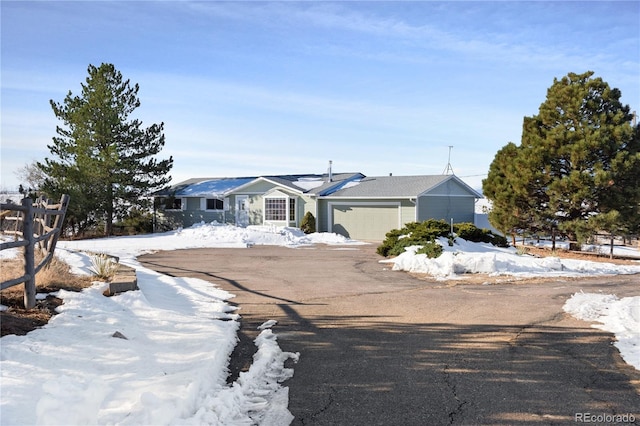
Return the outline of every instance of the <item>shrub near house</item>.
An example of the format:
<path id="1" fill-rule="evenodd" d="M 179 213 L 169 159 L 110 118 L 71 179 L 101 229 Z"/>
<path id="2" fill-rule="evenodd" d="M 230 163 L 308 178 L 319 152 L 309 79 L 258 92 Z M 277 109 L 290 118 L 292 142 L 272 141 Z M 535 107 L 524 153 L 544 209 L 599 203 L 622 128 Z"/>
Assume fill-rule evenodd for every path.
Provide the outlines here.
<path id="1" fill-rule="evenodd" d="M 485 242 L 501 247 L 509 247 L 506 238 L 494 234 L 489 230 L 481 229 L 470 223 L 461 223 L 453 225 L 454 235 L 451 235 L 451 227 L 446 221 L 432 219 L 422 222 L 414 222 L 408 223 L 401 229 L 394 229 L 386 234 L 386 238 L 383 242 L 377 249 L 377 253 L 383 256 L 396 256 L 404 252 L 406 247 L 413 246 L 422 246 L 417 253 L 424 253 L 430 258 L 438 258 L 442 252 L 442 247 L 435 241 L 439 237 L 449 237 L 449 245 L 453 245 L 454 237 L 458 237 L 473 242 Z"/>
<path id="2" fill-rule="evenodd" d="M 304 216 L 302 220 L 300 225 L 300 229 L 306 234 L 316 233 L 316 223 L 315 218 L 311 212 L 307 212 Z"/>

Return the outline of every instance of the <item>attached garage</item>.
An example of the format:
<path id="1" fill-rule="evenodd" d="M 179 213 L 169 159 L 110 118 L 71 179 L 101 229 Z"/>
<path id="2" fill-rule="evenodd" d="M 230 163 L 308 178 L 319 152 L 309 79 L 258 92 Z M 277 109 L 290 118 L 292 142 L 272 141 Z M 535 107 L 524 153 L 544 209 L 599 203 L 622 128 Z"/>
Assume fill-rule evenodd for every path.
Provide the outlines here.
<path id="1" fill-rule="evenodd" d="M 333 192 L 320 197 L 318 207 L 319 230 L 333 232 L 358 240 L 382 241 L 390 230 L 402 228 L 408 222 L 432 219 L 454 220 L 454 222 L 474 222 L 475 200 L 482 196 L 454 175 L 429 175 L 427 176 L 395 176 L 367 177 L 347 183 Z"/>
<path id="2" fill-rule="evenodd" d="M 331 231 L 348 237 L 354 239 L 379 241 L 384 239 L 387 232 L 391 229 L 398 228 L 401 224 L 401 202 L 381 202 L 375 203 L 359 202 L 345 203 L 333 202 L 329 204 L 329 222 Z"/>

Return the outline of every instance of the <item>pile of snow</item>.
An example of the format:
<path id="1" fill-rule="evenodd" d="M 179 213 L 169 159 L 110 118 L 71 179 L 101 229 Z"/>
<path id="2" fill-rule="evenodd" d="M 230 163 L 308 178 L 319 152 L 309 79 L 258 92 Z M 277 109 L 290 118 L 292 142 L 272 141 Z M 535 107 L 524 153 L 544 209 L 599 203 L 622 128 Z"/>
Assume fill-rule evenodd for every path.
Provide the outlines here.
<path id="1" fill-rule="evenodd" d="M 515 248 L 500 248 L 488 243 L 477 243 L 469 242 L 461 238 L 456 238 L 453 246 L 449 246 L 447 238 L 440 238 L 436 241 L 443 247 L 444 251 L 438 258 L 429 259 L 425 254 L 416 254 L 419 246 L 408 247 L 405 252 L 395 258 L 381 261 L 393 264 L 393 270 L 399 270 L 417 273 L 425 273 L 441 279 L 461 278 L 461 275 L 479 273 L 493 276 L 508 275 L 519 277 L 563 276 L 572 277 L 595 275 L 635 274 L 640 272 L 640 265 L 625 265 L 550 257 L 539 258 L 528 255 L 520 255 Z"/>
<path id="2" fill-rule="evenodd" d="M 303 177 L 292 183 L 305 191 L 309 191 L 313 189 L 317 188 L 321 186 L 325 183 L 324 179 L 320 177 Z"/>
<path id="3" fill-rule="evenodd" d="M 269 225 L 240 227 L 228 224 L 210 223 L 203 222 L 186 228 L 164 233 L 73 241 L 66 241 L 60 242 L 59 246 L 67 249 L 84 250 L 96 252 L 103 252 L 123 258 L 133 258 L 141 254 L 162 250 L 167 250 L 216 247 L 221 248 L 245 248 L 254 245 L 273 245 L 294 248 L 316 244 L 341 245 L 358 245 L 362 243 L 334 233 L 318 233 L 306 234 L 297 228 L 270 226 Z"/>
<path id="4" fill-rule="evenodd" d="M 581 320 L 601 323 L 592 326 L 615 334 L 616 340 L 615 345 L 619 350 L 623 359 L 640 371 L 640 296 L 619 298 L 614 295 L 608 295 L 588 293 L 575 293 L 564 305 L 563 310 Z"/>
<path id="5" fill-rule="evenodd" d="M 65 301 L 47 325 L 24 336 L 9 335 L 2 338 L 0 357 L 2 361 L 2 420 L 4 424 L 254 424 L 270 419 L 289 419 L 287 390 L 279 384 L 294 373 L 283 365 L 288 358 L 297 360 L 298 354 L 281 352 L 270 329 L 263 330 L 256 341 L 258 349 L 252 367 L 230 387 L 226 383 L 228 361 L 237 340 L 238 316 L 225 301 L 233 296 L 200 279 L 170 277 L 139 267 L 137 273 L 140 290 L 108 298 L 103 296 L 105 283 L 97 283 L 80 293 L 60 291 L 56 295 Z M 286 424 L 278 421 L 263 424 Z"/>

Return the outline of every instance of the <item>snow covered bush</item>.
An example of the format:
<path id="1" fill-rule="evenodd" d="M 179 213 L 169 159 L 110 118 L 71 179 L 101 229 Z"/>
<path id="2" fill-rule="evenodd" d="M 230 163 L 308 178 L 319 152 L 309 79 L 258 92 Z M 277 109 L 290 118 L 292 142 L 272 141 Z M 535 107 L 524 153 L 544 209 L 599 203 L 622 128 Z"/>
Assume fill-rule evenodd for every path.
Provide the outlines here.
<path id="1" fill-rule="evenodd" d="M 492 231 L 482 228 L 478 228 L 473 224 L 468 222 L 464 223 L 454 224 L 454 231 L 457 237 L 473 242 L 481 242 L 490 243 L 496 246 L 505 248 L 509 246 L 506 238 L 502 236 L 493 234 Z"/>
<path id="2" fill-rule="evenodd" d="M 412 222 L 408 223 L 401 229 L 396 229 L 392 230 L 386 234 L 386 238 L 383 242 L 377 249 L 377 253 L 383 256 L 396 256 L 403 253 L 406 247 L 419 245 L 423 246 L 428 243 L 433 243 L 437 237 L 447 237 L 450 232 L 450 226 L 443 220 L 438 220 L 430 219 L 423 222 Z"/>
<path id="3" fill-rule="evenodd" d="M 459 237 L 465 240 L 473 242 L 481 242 L 490 243 L 499 247 L 509 247 L 506 238 L 493 234 L 490 230 L 477 228 L 473 223 L 459 223 L 453 225 L 454 235 L 450 235 L 452 226 L 443 220 L 430 219 L 423 222 L 412 222 L 408 223 L 401 229 L 394 229 L 386 234 L 386 238 L 383 242 L 377 249 L 377 253 L 385 257 L 401 255 L 408 246 L 424 246 L 430 243 L 434 243 L 437 238 L 442 237 L 448 238 L 449 247 L 455 243 L 455 237 Z M 433 257 L 439 257 L 432 249 L 426 249 L 434 255 Z"/>
<path id="4" fill-rule="evenodd" d="M 426 254 L 428 258 L 438 258 L 443 252 L 443 247 L 439 244 L 435 242 L 429 242 L 424 244 L 421 248 L 416 251 L 416 254 Z"/>

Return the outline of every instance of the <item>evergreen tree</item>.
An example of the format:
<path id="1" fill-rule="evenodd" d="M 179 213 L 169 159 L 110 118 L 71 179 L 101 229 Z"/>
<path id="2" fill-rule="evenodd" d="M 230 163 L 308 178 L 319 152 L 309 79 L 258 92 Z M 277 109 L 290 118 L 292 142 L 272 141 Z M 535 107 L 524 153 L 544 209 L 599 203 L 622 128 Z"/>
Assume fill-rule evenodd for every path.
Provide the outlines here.
<path id="1" fill-rule="evenodd" d="M 489 213 L 489 220 L 492 225 L 506 235 L 511 235 L 513 244 L 515 245 L 515 235 L 527 227 L 527 215 L 530 211 L 527 205 L 527 200 L 518 196 L 523 189 L 521 180 L 516 166 L 517 146 L 511 142 L 499 150 L 490 166 L 488 177 L 483 180 L 483 194 L 492 201 L 492 208 Z"/>
<path id="2" fill-rule="evenodd" d="M 630 107 L 620 104 L 620 90 L 611 88 L 600 78 L 593 78 L 593 71 L 582 74 L 571 73 L 559 80 L 555 79 L 547 94 L 547 99 L 540 107 L 538 115 L 531 118 L 531 125 L 523 135 L 523 145 L 527 144 L 544 152 L 543 163 L 537 166 L 547 179 L 545 191 L 549 201 L 548 210 L 556 215 L 559 229 L 573 241 L 582 242 L 591 234 L 604 226 L 610 230 L 622 229 L 637 209 L 640 180 L 640 152 L 631 123 Z"/>
<path id="3" fill-rule="evenodd" d="M 514 221 L 509 215 L 522 217 L 522 208 L 530 209 L 525 227 L 531 233 L 543 232 L 553 236 L 558 232 L 575 242 L 582 242 L 595 231 L 606 231 L 612 233 L 638 231 L 640 195 L 640 140 L 638 128 L 632 128 L 629 107 L 621 104 L 619 89 L 611 89 L 601 78 L 592 78 L 593 72 L 581 74 L 571 73 L 559 80 L 555 79 L 547 94 L 547 99 L 540 107 L 538 115 L 524 118 L 521 146 L 509 146 L 509 158 L 505 158 L 504 148 L 497 154 L 488 177 L 483 183 L 484 192 L 499 210 L 492 216 L 497 223 L 508 224 Z M 501 180 L 511 183 L 511 188 Z"/>
<path id="4" fill-rule="evenodd" d="M 53 144 L 48 146 L 55 159 L 47 158 L 37 166 L 48 176 L 42 188 L 52 196 L 64 192 L 71 194 L 70 217 L 87 224 L 104 221 L 106 235 L 111 235 L 114 219 L 123 218 L 132 207 L 148 209 L 150 193 L 165 186 L 171 179 L 168 174 L 173 164 L 173 159 L 157 160 L 156 156 L 164 146 L 163 122 L 143 129 L 141 121 L 129 117 L 140 104 L 138 97 L 139 84 L 132 86 L 113 65 L 104 63 L 99 67 L 89 65 L 87 78 L 80 96 L 73 96 L 70 90 L 63 103 L 49 102 L 56 117 L 64 123 L 64 127 L 57 126 Z"/>

